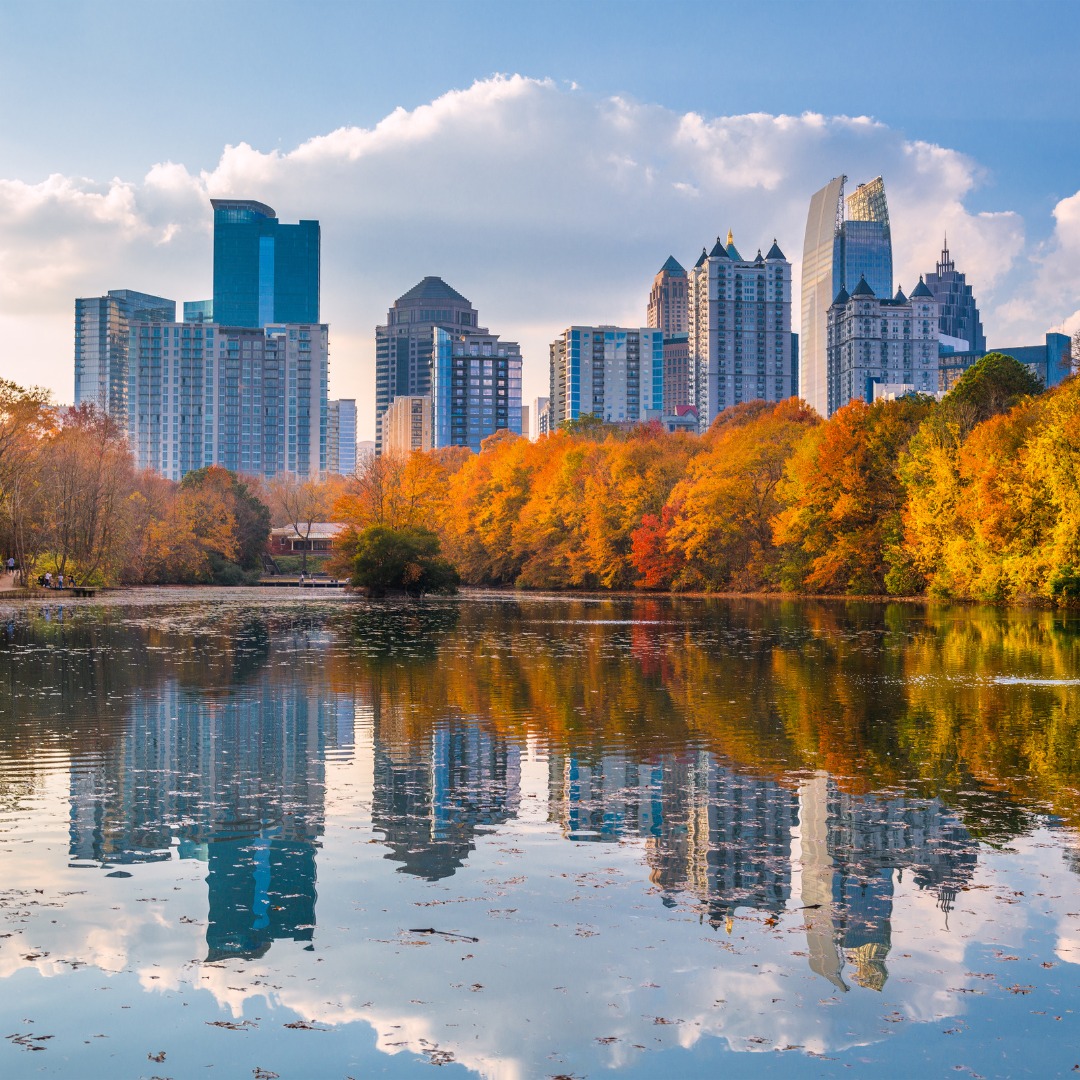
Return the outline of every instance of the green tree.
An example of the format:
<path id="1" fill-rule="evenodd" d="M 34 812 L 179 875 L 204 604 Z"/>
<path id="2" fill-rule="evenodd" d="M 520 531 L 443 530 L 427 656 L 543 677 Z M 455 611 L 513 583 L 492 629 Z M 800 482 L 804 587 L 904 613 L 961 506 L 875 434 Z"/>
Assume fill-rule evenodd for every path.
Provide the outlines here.
<path id="1" fill-rule="evenodd" d="M 956 418 L 965 434 L 977 425 L 996 415 L 1006 412 L 1026 397 L 1040 393 L 1043 388 L 1041 381 L 1025 366 L 1007 354 L 992 352 L 984 356 L 966 371 L 944 400 L 945 411 Z"/>
<path id="2" fill-rule="evenodd" d="M 236 550 L 234 556 L 222 552 L 218 558 L 211 556 L 215 583 L 235 584 L 244 579 L 243 571 L 248 576 L 258 575 L 262 565 L 262 558 L 269 540 L 271 525 L 271 515 L 268 508 L 236 474 L 220 466 L 213 465 L 187 473 L 180 484 L 182 489 L 194 492 L 212 490 L 220 494 L 228 506 L 235 520 Z"/>
<path id="3" fill-rule="evenodd" d="M 459 582 L 459 575 L 451 563 L 439 555 L 440 547 L 437 535 L 424 527 L 410 526 L 396 529 L 381 525 L 373 525 L 356 534 L 352 555 L 353 572 L 351 582 L 354 587 L 364 588 L 371 597 L 383 597 L 389 591 L 402 591 L 415 596 L 429 592 L 455 593 Z"/>

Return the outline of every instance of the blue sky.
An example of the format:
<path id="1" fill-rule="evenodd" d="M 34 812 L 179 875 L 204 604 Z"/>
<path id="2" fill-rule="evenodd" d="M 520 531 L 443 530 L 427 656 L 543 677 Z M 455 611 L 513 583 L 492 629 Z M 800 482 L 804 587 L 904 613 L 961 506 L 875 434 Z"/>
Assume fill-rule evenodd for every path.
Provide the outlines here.
<path id="1" fill-rule="evenodd" d="M 940 232 L 949 227 L 955 257 L 975 286 L 992 346 L 1071 322 L 1080 307 L 1080 97 L 1073 82 L 1080 4 L 1059 1 L 906 4 L 609 2 L 469 3 L 170 2 L 0 4 L 0 280 L 0 376 L 50 384 L 60 399 L 70 399 L 73 297 L 125 286 L 193 300 L 209 293 L 209 193 L 262 198 L 286 220 L 318 216 L 324 226 L 324 312 L 334 341 L 331 393 L 357 395 L 363 419 L 371 389 L 371 330 L 391 301 L 426 273 L 439 273 L 473 300 L 487 325 L 525 347 L 527 391 L 543 391 L 547 341 L 569 321 L 642 321 L 650 278 L 669 253 L 685 261 L 729 226 L 752 249 L 777 237 L 797 265 L 808 195 L 842 170 L 856 182 L 883 173 L 894 212 L 899 283 L 932 266 Z"/>

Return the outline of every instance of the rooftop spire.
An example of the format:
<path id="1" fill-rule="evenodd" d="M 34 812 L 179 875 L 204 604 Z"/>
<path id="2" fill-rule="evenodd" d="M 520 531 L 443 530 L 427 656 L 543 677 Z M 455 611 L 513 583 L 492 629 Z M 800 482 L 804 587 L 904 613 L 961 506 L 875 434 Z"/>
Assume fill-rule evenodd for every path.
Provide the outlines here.
<path id="1" fill-rule="evenodd" d="M 938 264 L 937 271 L 939 276 L 944 273 L 953 271 L 955 267 L 949 252 L 947 238 L 947 233 L 945 233 L 943 243 L 941 258 Z"/>

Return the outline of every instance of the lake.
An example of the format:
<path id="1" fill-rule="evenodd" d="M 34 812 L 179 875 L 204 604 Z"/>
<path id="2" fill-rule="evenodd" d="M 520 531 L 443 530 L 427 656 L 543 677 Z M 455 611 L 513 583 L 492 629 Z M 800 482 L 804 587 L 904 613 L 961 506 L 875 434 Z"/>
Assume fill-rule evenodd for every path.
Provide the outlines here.
<path id="1" fill-rule="evenodd" d="M 558 597 L 475 592 L 416 604 L 277 590 L 154 590 L 0 607 L 0 1076 L 276 1078 L 467 1075 L 503 1080 L 550 1077 L 1050 1076 L 1080 1067 L 1080 619 L 1062 614 L 960 607 L 750 600 Z"/>

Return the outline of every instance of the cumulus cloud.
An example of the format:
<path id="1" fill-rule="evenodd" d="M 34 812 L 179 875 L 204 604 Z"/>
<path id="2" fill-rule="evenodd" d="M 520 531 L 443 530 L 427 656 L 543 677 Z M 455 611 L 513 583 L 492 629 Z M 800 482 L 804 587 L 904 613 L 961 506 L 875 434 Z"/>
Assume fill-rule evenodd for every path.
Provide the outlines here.
<path id="1" fill-rule="evenodd" d="M 332 327 L 331 394 L 358 397 L 363 436 L 373 427 L 373 329 L 394 299 L 426 274 L 440 274 L 472 300 L 490 329 L 522 342 L 526 362 L 525 395 L 545 392 L 547 342 L 569 322 L 642 323 L 651 276 L 670 253 L 689 265 L 703 246 L 731 227 L 745 255 L 778 239 L 797 272 L 809 195 L 841 171 L 855 182 L 883 174 L 891 203 L 897 282 L 908 288 L 933 265 L 945 230 L 960 268 L 966 270 L 992 330 L 998 292 L 1019 273 L 1051 272 L 1054 258 L 1080 258 L 1080 195 L 1059 205 L 1057 242 L 1041 269 L 1018 262 L 1025 240 L 1024 223 L 1013 213 L 976 214 L 965 209 L 965 199 L 983 178 L 980 165 L 953 149 L 918 142 L 868 117 L 754 114 L 710 117 L 621 98 L 597 98 L 571 85 L 516 75 L 487 78 L 410 111 L 397 108 L 372 128 L 346 127 L 315 136 L 292 150 L 263 152 L 243 142 L 225 148 L 215 168 L 197 173 L 176 162 L 157 163 L 140 179 L 92 180 L 56 175 L 36 184 L 0 179 L 0 375 L 50 383 L 61 398 L 70 397 L 73 299 L 129 287 L 185 300 L 211 293 L 211 196 L 248 197 L 270 203 L 284 221 L 318 217 L 323 227 L 323 317 Z M 1030 334 L 1077 307 L 1062 294 L 1060 312 L 1007 311 L 1010 329 Z"/>

